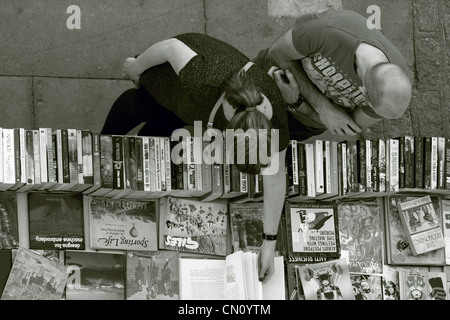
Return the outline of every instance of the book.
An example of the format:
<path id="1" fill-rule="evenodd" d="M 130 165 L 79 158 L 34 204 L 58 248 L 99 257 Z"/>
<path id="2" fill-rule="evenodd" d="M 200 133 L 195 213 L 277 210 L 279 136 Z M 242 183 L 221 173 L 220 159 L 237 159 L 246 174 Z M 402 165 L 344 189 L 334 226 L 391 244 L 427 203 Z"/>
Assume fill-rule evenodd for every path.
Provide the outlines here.
<path id="1" fill-rule="evenodd" d="M 179 269 L 180 275 L 179 279 L 180 297 L 181 300 L 285 300 L 285 290 L 283 256 L 275 256 L 274 273 L 270 279 L 263 284 L 258 278 L 258 254 L 253 252 L 245 252 L 239 251 L 226 256 L 221 259 L 212 259 L 185 257 L 179 257 Z"/>
<path id="2" fill-rule="evenodd" d="M 64 250 L 68 249 L 75 250 L 85 250 L 85 244 L 83 198 L 83 194 L 73 192 L 67 193 L 45 192 L 33 192 L 28 194 L 29 243 L 29 248 L 33 249 Z"/>
<path id="3" fill-rule="evenodd" d="M 4 290 L 4 288 L 8 279 L 12 265 L 12 250 L 10 249 L 0 249 L 0 297 L 1 297 Z"/>
<path id="4" fill-rule="evenodd" d="M 378 180 L 379 184 L 378 188 L 379 192 L 386 192 L 386 168 L 387 170 L 386 164 L 387 160 L 386 155 L 386 144 L 384 139 L 378 139 L 378 168 L 379 176 Z"/>
<path id="5" fill-rule="evenodd" d="M 91 248 L 96 249 L 130 250 L 139 251 L 156 251 L 158 247 L 157 229 L 158 229 L 157 221 L 159 205 L 157 200 L 144 201 L 125 199 L 109 199 L 93 197 L 88 197 L 89 213 L 90 241 Z"/>
<path id="6" fill-rule="evenodd" d="M 434 272 L 430 271 L 425 267 L 411 267 L 409 268 L 400 268 L 399 270 L 400 300 L 447 300 L 448 298 L 447 281 L 445 272 Z"/>
<path id="7" fill-rule="evenodd" d="M 99 138 L 100 160 L 100 172 L 101 186 L 96 190 L 90 193 L 91 196 L 104 196 L 114 188 L 113 177 L 113 146 L 112 135 L 105 135 L 101 134 Z"/>
<path id="8" fill-rule="evenodd" d="M 445 138 L 444 158 L 444 184 L 443 188 L 447 190 L 449 190 L 450 188 L 450 138 Z"/>
<path id="9" fill-rule="evenodd" d="M 418 255 L 413 254 L 403 228 L 397 204 L 398 197 L 404 197 L 399 194 L 392 195 L 383 197 L 385 208 L 385 223 L 384 223 L 386 247 L 386 260 L 387 264 L 397 266 L 419 265 L 434 266 L 441 266 L 445 265 L 445 249 L 443 248 L 438 249 L 431 252 Z M 430 195 L 431 199 L 436 206 L 437 209 L 441 199 L 435 195 Z M 439 218 L 441 218 L 441 209 L 435 211 Z"/>
<path id="10" fill-rule="evenodd" d="M 126 256 L 126 300 L 179 300 L 179 252 L 171 251 L 137 252 L 135 251 L 127 251 Z"/>
<path id="11" fill-rule="evenodd" d="M 306 300 L 355 300 L 355 297 L 347 265 L 345 258 L 338 259 L 314 264 L 305 265 L 297 267 Z"/>
<path id="12" fill-rule="evenodd" d="M 21 246 L 17 250 L 11 270 L 2 295 L 0 300 L 61 300 L 66 286 L 68 275 L 66 266 L 31 250 L 25 248 Z"/>
<path id="13" fill-rule="evenodd" d="M 120 253 L 94 252 L 74 251 L 65 251 L 65 264 L 70 271 L 70 274 L 67 280 L 66 295 L 66 300 L 125 300 L 125 294 L 126 260 L 124 254 Z"/>
<path id="14" fill-rule="evenodd" d="M 415 186 L 415 143 L 413 135 L 405 135 L 404 138 L 404 165 L 405 171 L 404 175 L 405 183 L 405 188 L 414 188 Z"/>
<path id="15" fill-rule="evenodd" d="M 445 253 L 446 265 L 450 265 L 450 200 L 448 199 L 442 199 L 442 209 L 443 229 L 445 241 Z"/>
<path id="16" fill-rule="evenodd" d="M 364 192 L 366 191 L 367 183 L 367 170 L 366 163 L 367 165 L 366 152 L 366 141 L 364 138 L 360 138 L 360 139 L 356 141 L 357 153 L 357 161 L 356 159 L 357 167 L 357 179 L 359 188 L 358 189 L 359 192 Z"/>
<path id="17" fill-rule="evenodd" d="M 382 225 L 382 211 L 378 202 L 372 199 L 343 199 L 337 202 L 337 212 L 339 229 L 341 252 L 345 252 L 348 260 L 348 268 L 350 273 L 382 274 L 383 262 L 383 251 L 384 243 L 382 235 L 383 230 Z"/>
<path id="18" fill-rule="evenodd" d="M 350 272 L 350 278 L 355 296 L 355 300 L 383 300 L 383 294 L 382 275 L 368 274 L 358 274 Z"/>
<path id="19" fill-rule="evenodd" d="M 444 189 L 445 187 L 445 149 L 446 139 L 443 137 L 437 137 L 437 189 Z"/>
<path id="20" fill-rule="evenodd" d="M 436 202 L 433 203 L 429 195 L 408 197 L 406 195 L 397 198 L 398 209 L 401 221 L 411 249 L 414 255 L 416 255 L 432 251 L 445 247 L 445 241 L 442 228 L 442 215 L 437 216 L 436 210 L 442 210 L 442 206 L 440 203 L 436 204 Z"/>
<path id="21" fill-rule="evenodd" d="M 325 181 L 324 164 L 323 147 L 324 141 L 322 140 L 316 140 L 313 142 L 314 156 L 314 168 L 315 176 L 316 196 L 324 193 L 325 191 Z"/>
<path id="22" fill-rule="evenodd" d="M 423 189 L 425 185 L 424 184 L 424 137 L 414 136 L 414 166 L 415 172 L 414 177 L 415 175 L 414 187 L 419 189 Z"/>
<path id="23" fill-rule="evenodd" d="M 399 140 L 394 138 L 387 140 L 389 151 L 388 155 L 390 156 L 388 161 L 389 165 L 389 173 L 388 171 L 389 179 L 389 186 L 387 191 L 394 191 L 394 192 L 399 190 L 399 168 L 400 164 L 399 151 Z"/>
<path id="24" fill-rule="evenodd" d="M 5 191 L 0 193 L 0 249 L 17 249 L 19 246 L 19 233 L 17 196 L 16 192 L 12 191 Z"/>
<path id="25" fill-rule="evenodd" d="M 371 141 L 371 173 L 370 171 L 372 186 L 372 191 L 375 192 L 379 192 L 379 168 L 380 170 L 379 161 L 379 143 L 378 139 L 374 139 L 372 140 Z"/>
<path id="26" fill-rule="evenodd" d="M 316 182 L 315 165 L 314 144 L 312 143 L 306 143 L 304 144 L 305 148 L 306 171 L 306 180 L 307 184 L 306 188 L 307 194 L 305 194 L 309 197 L 315 197 L 316 195 Z"/>
<path id="27" fill-rule="evenodd" d="M 400 294 L 399 289 L 400 291 L 399 282 L 399 273 L 397 269 L 393 267 L 388 265 L 384 265 L 383 270 L 382 284 L 383 286 L 383 300 L 400 300 Z"/>
<path id="28" fill-rule="evenodd" d="M 340 255 L 339 230 L 337 213 L 335 204 L 333 203 L 316 201 L 312 202 L 295 202 L 287 200 L 285 203 L 287 242 L 287 251 L 289 256 L 297 257 L 298 256 L 308 256 L 331 257 L 338 258 Z"/>
<path id="29" fill-rule="evenodd" d="M 208 202 L 204 202 L 196 198 L 179 198 L 168 196 L 160 199 L 160 211 L 158 235 L 159 234 L 158 249 L 165 250 L 172 250 L 185 252 L 226 256 L 228 251 L 227 248 L 228 226 L 228 203 L 226 199 L 219 199 Z"/>

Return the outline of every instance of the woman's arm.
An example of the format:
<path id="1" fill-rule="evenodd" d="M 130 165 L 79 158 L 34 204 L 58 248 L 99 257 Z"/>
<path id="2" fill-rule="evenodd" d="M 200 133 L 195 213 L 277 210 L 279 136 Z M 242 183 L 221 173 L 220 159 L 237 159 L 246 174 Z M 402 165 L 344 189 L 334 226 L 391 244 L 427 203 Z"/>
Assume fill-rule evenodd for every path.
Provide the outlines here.
<path id="1" fill-rule="evenodd" d="M 285 201 L 286 183 L 285 163 L 286 149 L 285 149 L 273 156 L 278 157 L 273 164 L 279 170 L 268 173 L 263 171 L 264 206 L 263 227 L 264 233 L 271 235 L 277 235 L 283 206 Z M 264 240 L 260 248 L 260 258 L 259 279 L 265 282 L 271 277 L 274 272 L 273 260 L 275 251 L 276 241 L 274 240 Z M 274 169 L 271 165 L 271 170 Z"/>
<path id="2" fill-rule="evenodd" d="M 176 73 L 178 75 L 183 68 L 197 53 L 194 51 L 181 41 L 175 38 L 172 38 L 155 43 L 136 58 L 128 58 L 125 60 L 123 68 L 124 76 L 134 81 L 138 81 L 141 74 L 147 69 L 157 65 L 169 62 Z"/>

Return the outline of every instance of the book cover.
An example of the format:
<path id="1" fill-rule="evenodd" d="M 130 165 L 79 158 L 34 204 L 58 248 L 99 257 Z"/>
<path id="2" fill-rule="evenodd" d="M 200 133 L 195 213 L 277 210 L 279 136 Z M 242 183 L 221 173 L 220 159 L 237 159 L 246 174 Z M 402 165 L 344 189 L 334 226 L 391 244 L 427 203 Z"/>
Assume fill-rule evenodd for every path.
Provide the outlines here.
<path id="1" fill-rule="evenodd" d="M 443 229 L 445 241 L 445 254 L 446 264 L 450 266 L 450 200 L 448 199 L 442 199 L 442 209 L 443 225 Z"/>
<path id="2" fill-rule="evenodd" d="M 357 179 L 359 187 L 358 191 L 361 192 L 366 192 L 367 182 L 366 178 L 367 174 L 367 170 L 366 165 L 367 161 L 366 156 L 366 141 L 364 138 L 360 138 L 360 139 L 356 141 L 357 149 Z"/>
<path id="3" fill-rule="evenodd" d="M 400 163 L 399 148 L 399 140 L 394 138 L 390 139 L 388 139 L 387 142 L 389 146 L 389 174 L 388 172 L 389 178 L 389 187 L 387 191 L 398 191 L 399 189 L 399 167 Z"/>
<path id="4" fill-rule="evenodd" d="M 374 139 L 372 140 L 371 141 L 371 172 L 370 172 L 372 184 L 372 191 L 375 192 L 379 192 L 379 168 L 380 170 L 379 161 L 379 143 L 378 139 Z"/>
<path id="5" fill-rule="evenodd" d="M 344 199 L 337 202 L 337 212 L 339 229 L 341 252 L 345 251 L 348 256 L 348 267 L 350 272 L 373 274 L 381 274 L 383 266 L 383 250 L 384 242 L 382 236 L 382 212 L 379 204 L 376 200 L 366 199 Z"/>
<path id="6" fill-rule="evenodd" d="M 387 265 L 386 264 L 383 268 L 383 275 L 382 279 L 383 291 L 383 300 L 400 300 L 399 283 L 399 273 L 397 269 L 391 266 Z"/>
<path id="7" fill-rule="evenodd" d="M 85 243 L 83 203 L 83 195 L 79 193 L 62 193 L 34 192 L 28 194 L 28 209 L 29 229 L 30 249 L 38 249 L 61 250 L 69 249 L 74 250 L 85 250 Z"/>
<path id="8" fill-rule="evenodd" d="M 128 251 L 126 255 L 126 300 L 179 300 L 179 252 L 171 251 L 140 252 Z"/>
<path id="9" fill-rule="evenodd" d="M 81 130 L 82 138 L 82 157 L 83 179 L 84 184 L 94 184 L 94 148 L 93 133 L 89 130 Z M 98 142 L 95 143 L 98 144 Z"/>
<path id="10" fill-rule="evenodd" d="M 447 281 L 445 272 L 434 272 L 430 271 L 425 267 L 416 267 L 414 266 L 409 268 L 400 268 L 399 271 L 400 296 L 400 300 L 447 300 L 448 296 Z"/>
<path id="11" fill-rule="evenodd" d="M 11 268 L 9 276 L 2 295 L 1 300 L 61 300 L 66 286 L 68 275 L 67 268 L 64 264 L 56 262 L 38 253 L 20 246 L 15 256 L 13 264 Z"/>
<path id="12" fill-rule="evenodd" d="M 4 288 L 8 279 L 12 265 L 12 250 L 10 249 L 0 249 L 0 297 L 1 297 L 4 290 Z"/>
<path id="13" fill-rule="evenodd" d="M 445 265 L 445 253 L 444 248 L 442 248 L 426 253 L 418 255 L 413 254 L 403 228 L 397 204 L 398 197 L 403 197 L 403 195 L 397 194 L 384 197 L 385 207 L 385 225 L 386 247 L 386 260 L 388 264 L 396 266 L 415 265 L 441 266 Z M 432 195 L 431 198 L 437 210 L 435 210 L 438 217 L 441 218 L 442 213 L 439 207 L 440 199 L 437 195 Z"/>
<path id="14" fill-rule="evenodd" d="M 157 219 L 159 206 L 157 201 L 141 201 L 125 199 L 108 199 L 93 197 L 88 197 L 89 207 L 90 244 L 93 249 L 111 249 L 126 250 L 149 251 L 156 251 L 158 247 L 157 242 Z"/>
<path id="15" fill-rule="evenodd" d="M 300 202 L 286 201 L 285 206 L 288 255 L 297 256 L 313 256 L 340 257 L 339 229 L 336 208 L 334 203 L 314 201 L 316 202 Z"/>
<path id="16" fill-rule="evenodd" d="M 17 196 L 16 192 L 10 191 L 0 192 L 0 249 L 17 249 L 19 245 L 19 234 L 18 217 Z"/>
<path id="17" fill-rule="evenodd" d="M 446 141 L 444 137 L 437 137 L 437 189 L 444 189 L 445 187 L 445 147 Z"/>
<path id="18" fill-rule="evenodd" d="M 350 272 L 350 277 L 355 297 L 355 300 L 383 300 L 383 296 L 382 275 L 368 274 L 356 274 Z"/>
<path id="19" fill-rule="evenodd" d="M 313 155 L 314 159 L 314 163 L 315 183 L 316 188 L 315 192 L 317 196 L 325 192 L 325 181 L 324 166 L 323 147 L 324 141 L 322 140 L 315 140 L 313 143 L 313 147 L 314 151 Z"/>
<path id="20" fill-rule="evenodd" d="M 398 209 L 403 228 L 408 239 L 413 254 L 416 255 L 428 252 L 445 247 L 445 241 L 442 229 L 442 222 L 441 215 L 437 216 L 436 210 L 442 210 L 442 205 L 433 203 L 430 196 L 425 196 L 409 197 L 405 196 L 401 197 L 397 197 L 397 201 Z"/>
<path id="21" fill-rule="evenodd" d="M 401 189 L 405 188 L 405 138 L 406 137 L 402 136 L 397 138 L 398 142 L 398 159 L 399 157 L 398 164 L 398 168 L 399 172 L 398 175 L 398 179 L 399 189 Z"/>
<path id="22" fill-rule="evenodd" d="M 306 196 L 307 194 L 307 190 L 306 169 L 306 155 L 305 144 L 303 143 L 297 143 L 298 155 L 297 160 L 298 158 L 298 163 L 299 191 L 299 195 L 302 196 Z"/>
<path id="23" fill-rule="evenodd" d="M 208 202 L 203 202 L 194 198 L 177 198 L 169 196 L 160 199 L 159 241 L 159 249 L 224 256 L 227 254 L 228 218 L 228 202 L 224 199 L 219 199 Z"/>
<path id="24" fill-rule="evenodd" d="M 68 153 L 69 165 L 69 169 L 70 185 L 74 185 L 78 184 L 79 180 L 79 176 L 78 163 L 78 146 L 77 135 L 77 131 L 78 130 L 69 128 L 68 130 L 67 128 L 68 140 Z"/>
<path id="25" fill-rule="evenodd" d="M 300 276 L 301 282 L 305 296 L 305 300 L 355 300 L 355 296 L 352 285 L 346 261 L 343 257 L 342 259 L 332 260 L 315 264 L 312 264 L 298 267 L 298 271 Z"/>
<path id="26" fill-rule="evenodd" d="M 71 273 L 68 277 L 66 291 L 66 300 L 125 300 L 125 295 L 126 269 L 125 265 L 126 261 L 124 254 L 115 253 L 72 251 L 65 251 L 65 264 Z"/>
<path id="27" fill-rule="evenodd" d="M 432 173 L 432 137 L 424 137 L 423 140 L 423 188 L 426 189 L 431 189 Z"/>
<path id="28" fill-rule="evenodd" d="M 310 143 L 304 143 L 305 149 L 306 171 L 306 180 L 307 184 L 306 188 L 307 194 L 305 194 L 309 197 L 315 197 L 316 195 L 316 184 L 315 163 L 314 148 L 314 144 Z"/>

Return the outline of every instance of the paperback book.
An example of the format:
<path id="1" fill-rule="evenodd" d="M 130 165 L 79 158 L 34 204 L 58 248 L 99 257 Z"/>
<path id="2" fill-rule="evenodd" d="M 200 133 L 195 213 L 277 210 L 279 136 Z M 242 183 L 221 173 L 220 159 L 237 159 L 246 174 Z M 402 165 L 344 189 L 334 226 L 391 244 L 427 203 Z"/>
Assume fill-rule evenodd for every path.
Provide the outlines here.
<path id="1" fill-rule="evenodd" d="M 56 262 L 38 253 L 20 246 L 15 256 L 13 264 L 1 298 L 1 300 L 61 300 L 66 286 L 68 275 L 67 268 L 64 264 Z"/>
<path id="2" fill-rule="evenodd" d="M 6 191 L 4 192 L 0 192 L 0 249 L 17 249 L 19 245 L 19 235 L 18 220 L 17 197 L 16 192 L 10 192 Z"/>
<path id="3" fill-rule="evenodd" d="M 400 300 L 448 300 L 448 293 L 446 273 L 444 272 L 436 272 L 430 271 L 425 267 L 413 267 L 409 268 L 399 268 Z"/>
<path id="4" fill-rule="evenodd" d="M 228 203 L 226 199 L 219 199 L 208 202 L 204 202 L 195 198 L 177 198 L 169 196 L 160 199 L 159 241 L 159 249 L 166 250 L 172 250 L 192 253 L 207 254 L 222 256 L 226 256 L 229 251 L 227 250 L 228 224 Z"/>
<path id="5" fill-rule="evenodd" d="M 336 207 L 333 203 L 321 202 L 296 202 L 286 201 L 285 205 L 287 241 L 287 246 L 288 256 L 307 256 L 330 257 L 338 258 L 340 254 L 339 231 Z"/>
<path id="6" fill-rule="evenodd" d="M 372 274 L 376 273 L 381 274 L 383 266 L 383 253 L 382 249 L 384 245 L 382 233 L 382 208 L 376 200 L 366 199 L 345 199 L 337 202 L 337 207 L 339 226 L 339 230 L 341 251 L 348 255 L 348 267 L 350 272 Z"/>
<path id="7" fill-rule="evenodd" d="M 360 274 L 350 273 L 350 277 L 355 297 L 355 300 L 383 300 L 383 294 L 382 275 L 374 274 Z"/>
<path id="8" fill-rule="evenodd" d="M 157 201 L 144 201 L 120 199 L 116 200 L 111 199 L 88 197 L 89 207 L 90 244 L 92 249 L 113 249 L 126 250 L 149 251 L 156 251 L 158 247 L 157 242 L 158 241 L 157 232 L 158 227 L 157 220 L 159 206 Z"/>
<path id="9" fill-rule="evenodd" d="M 67 250 L 65 249 L 76 250 L 85 250 L 85 244 L 83 198 L 83 194 L 74 192 L 68 193 L 33 192 L 28 194 L 29 231 L 30 249 Z"/>

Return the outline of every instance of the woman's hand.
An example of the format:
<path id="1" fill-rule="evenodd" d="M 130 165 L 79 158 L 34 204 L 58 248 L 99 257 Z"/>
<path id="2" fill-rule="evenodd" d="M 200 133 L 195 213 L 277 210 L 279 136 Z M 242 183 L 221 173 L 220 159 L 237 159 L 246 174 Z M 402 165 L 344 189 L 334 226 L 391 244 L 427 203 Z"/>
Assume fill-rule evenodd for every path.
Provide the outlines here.
<path id="1" fill-rule="evenodd" d="M 296 102 L 299 96 L 299 89 L 296 81 L 293 75 L 289 69 L 283 70 L 274 66 L 269 69 L 268 73 L 275 81 L 282 94 L 285 103 L 292 104 Z"/>
<path id="2" fill-rule="evenodd" d="M 274 257 L 276 241 L 264 240 L 260 248 L 259 259 L 259 280 L 263 282 L 263 283 L 267 282 L 274 273 Z"/>
<path id="3" fill-rule="evenodd" d="M 138 70 L 138 64 L 136 60 L 138 59 L 130 57 L 124 61 L 123 66 L 123 75 L 124 79 L 128 79 L 132 80 L 135 85 L 136 88 L 139 88 L 139 83 L 140 73 Z"/>

